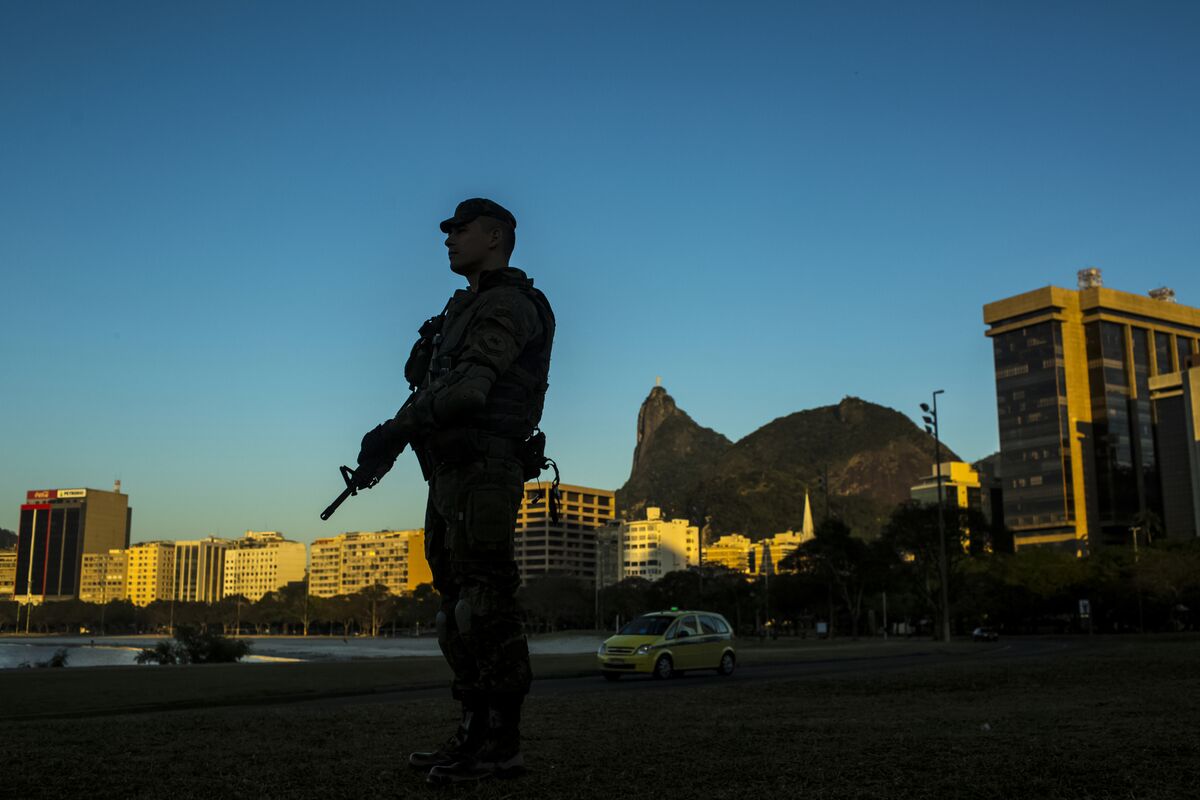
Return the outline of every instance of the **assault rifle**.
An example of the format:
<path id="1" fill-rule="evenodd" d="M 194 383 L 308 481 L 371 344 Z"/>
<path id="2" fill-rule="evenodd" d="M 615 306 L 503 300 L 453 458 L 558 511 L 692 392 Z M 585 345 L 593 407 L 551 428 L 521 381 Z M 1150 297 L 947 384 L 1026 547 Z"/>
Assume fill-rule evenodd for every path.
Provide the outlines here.
<path id="1" fill-rule="evenodd" d="M 320 515 L 321 520 L 328 520 L 343 502 L 350 496 L 355 496 L 359 491 L 373 488 L 391 468 L 406 445 L 405 443 L 400 443 L 399 447 L 391 449 L 365 464 L 359 464 L 358 469 L 351 469 L 345 465 L 340 466 L 340 473 L 347 487 L 338 496 Z"/>
<path id="2" fill-rule="evenodd" d="M 396 460 L 410 442 L 400 439 L 393 439 L 387 447 L 381 450 L 366 462 L 360 462 L 357 469 L 351 469 L 345 465 L 340 466 L 340 473 L 347 487 L 339 495 L 320 515 L 321 520 L 328 520 L 338 508 L 348 497 L 357 495 L 358 491 L 372 488 L 390 471 Z M 401 411 L 415 401 L 416 393 L 412 393 L 401 407 Z"/>

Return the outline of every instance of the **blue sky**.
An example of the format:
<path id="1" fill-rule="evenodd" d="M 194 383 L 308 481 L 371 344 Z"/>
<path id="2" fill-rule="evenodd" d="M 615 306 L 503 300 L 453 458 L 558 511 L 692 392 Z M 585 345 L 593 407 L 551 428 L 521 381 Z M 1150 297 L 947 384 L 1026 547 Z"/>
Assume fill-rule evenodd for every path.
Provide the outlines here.
<path id="1" fill-rule="evenodd" d="M 1200 6 L 1192 3 L 457 3 L 452 13 L 433 3 L 40 3 L 0 7 L 0 382 L 0 526 L 14 528 L 26 489 L 124 484 L 134 507 L 134 540 L 278 529 L 302 541 L 347 530 L 421 526 L 425 488 L 409 456 L 379 487 L 345 505 L 328 524 L 316 516 L 338 490 L 337 465 L 353 459 L 362 433 L 396 410 L 406 391 L 400 369 L 417 328 L 456 287 L 436 225 L 465 196 L 493 197 L 519 218 L 516 265 L 526 269 L 555 304 L 559 328 L 544 426 L 566 481 L 616 489 L 628 477 L 637 408 L 657 377 L 696 420 L 737 440 L 773 418 L 856 395 L 915 415 L 917 404 L 941 387 L 945 440 L 971 459 L 997 448 L 991 356 L 980 315 L 983 303 L 1047 284 L 1073 286 L 1075 269 L 1099 265 L 1109 287 L 1139 292 L 1170 284 L 1185 304 L 1200 305 Z"/>

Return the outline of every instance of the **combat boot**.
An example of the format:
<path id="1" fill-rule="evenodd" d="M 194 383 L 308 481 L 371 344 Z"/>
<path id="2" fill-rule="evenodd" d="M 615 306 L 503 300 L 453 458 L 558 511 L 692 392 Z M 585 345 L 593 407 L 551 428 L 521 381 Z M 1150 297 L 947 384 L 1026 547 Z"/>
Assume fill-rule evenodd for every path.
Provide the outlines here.
<path id="1" fill-rule="evenodd" d="M 464 758 L 450 765 L 432 767 L 427 778 L 428 782 L 440 785 L 454 783 L 480 781 L 489 778 L 514 778 L 524 773 L 525 769 L 520 747 L 519 725 L 522 696 L 516 696 L 492 701 L 489 706 L 489 728 L 486 742 L 473 756 Z"/>
<path id="2" fill-rule="evenodd" d="M 482 697 L 469 697 L 462 700 L 462 718 L 457 729 L 442 746 L 432 751 L 420 751 L 411 753 L 408 760 L 409 766 L 415 769 L 425 771 L 438 766 L 448 766 L 474 755 L 486 742 L 489 731 L 489 715 L 487 703 Z"/>

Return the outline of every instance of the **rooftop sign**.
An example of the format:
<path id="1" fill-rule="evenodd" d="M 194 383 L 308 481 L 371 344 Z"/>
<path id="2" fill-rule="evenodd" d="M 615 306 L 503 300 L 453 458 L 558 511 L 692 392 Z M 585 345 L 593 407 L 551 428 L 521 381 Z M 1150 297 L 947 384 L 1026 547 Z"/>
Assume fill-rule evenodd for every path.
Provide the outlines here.
<path id="1" fill-rule="evenodd" d="M 63 489 L 55 490 L 31 490 L 27 492 L 27 502 L 61 499 L 84 498 L 87 494 L 87 489 Z"/>

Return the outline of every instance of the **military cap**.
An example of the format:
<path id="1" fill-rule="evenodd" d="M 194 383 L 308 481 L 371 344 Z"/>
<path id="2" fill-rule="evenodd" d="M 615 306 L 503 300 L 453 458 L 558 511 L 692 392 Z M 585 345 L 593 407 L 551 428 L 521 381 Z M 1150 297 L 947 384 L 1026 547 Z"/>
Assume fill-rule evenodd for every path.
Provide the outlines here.
<path id="1" fill-rule="evenodd" d="M 512 213 L 497 203 L 488 199 L 480 198 L 471 198 L 458 204 L 455 211 L 454 216 L 441 222 L 439 227 L 443 233 L 449 233 L 452 227 L 468 223 L 480 216 L 492 217 L 505 223 L 515 230 L 516 226 L 516 220 Z"/>

